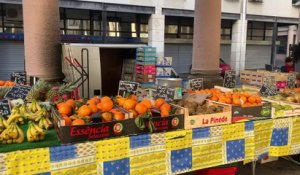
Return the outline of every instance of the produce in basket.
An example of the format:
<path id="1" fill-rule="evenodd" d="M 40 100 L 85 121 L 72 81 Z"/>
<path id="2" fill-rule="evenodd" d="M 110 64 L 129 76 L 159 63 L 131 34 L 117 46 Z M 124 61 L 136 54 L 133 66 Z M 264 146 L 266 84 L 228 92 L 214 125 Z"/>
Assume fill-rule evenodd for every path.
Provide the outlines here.
<path id="1" fill-rule="evenodd" d="M 14 86 L 17 84 L 14 82 L 10 81 L 6 81 L 0 80 L 0 87 L 3 86 Z"/>

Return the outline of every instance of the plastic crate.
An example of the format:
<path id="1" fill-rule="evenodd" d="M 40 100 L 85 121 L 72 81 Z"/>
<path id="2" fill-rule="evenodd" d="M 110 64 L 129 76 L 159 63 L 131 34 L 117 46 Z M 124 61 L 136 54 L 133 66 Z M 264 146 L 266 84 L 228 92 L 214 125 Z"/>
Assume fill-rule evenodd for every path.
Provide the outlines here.
<path id="1" fill-rule="evenodd" d="M 137 48 L 137 52 L 156 52 L 156 48 L 154 47 L 139 47 L 141 48 Z"/>
<path id="2" fill-rule="evenodd" d="M 237 168 L 235 165 L 234 167 L 220 168 L 213 168 L 201 170 L 195 172 L 195 175 L 236 175 L 237 169 Z"/>
<path id="3" fill-rule="evenodd" d="M 137 57 L 137 61 L 146 62 L 153 62 L 154 66 L 156 63 L 156 57 L 151 57 L 153 56 L 149 57 Z"/>

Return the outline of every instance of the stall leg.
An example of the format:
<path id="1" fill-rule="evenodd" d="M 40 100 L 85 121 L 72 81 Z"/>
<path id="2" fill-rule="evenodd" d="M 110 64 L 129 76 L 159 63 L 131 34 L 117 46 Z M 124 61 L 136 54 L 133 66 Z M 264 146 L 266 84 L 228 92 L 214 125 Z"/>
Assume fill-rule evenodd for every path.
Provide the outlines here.
<path id="1" fill-rule="evenodd" d="M 252 164 L 252 175 L 255 175 L 256 173 L 256 161 L 253 161 Z"/>

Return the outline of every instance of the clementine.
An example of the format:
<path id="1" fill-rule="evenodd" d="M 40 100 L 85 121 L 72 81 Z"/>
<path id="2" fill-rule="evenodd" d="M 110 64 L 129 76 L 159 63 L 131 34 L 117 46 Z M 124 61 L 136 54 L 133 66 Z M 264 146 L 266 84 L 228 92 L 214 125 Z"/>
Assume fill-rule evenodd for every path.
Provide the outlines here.
<path id="1" fill-rule="evenodd" d="M 167 110 L 162 110 L 161 113 L 161 117 L 168 117 L 170 114 L 171 113 Z"/>
<path id="2" fill-rule="evenodd" d="M 163 105 L 165 102 L 166 101 L 162 98 L 157 98 L 155 101 L 155 107 L 159 109 L 161 105 Z"/>
<path id="3" fill-rule="evenodd" d="M 84 125 L 85 123 L 85 121 L 81 119 L 75 119 L 72 123 L 72 125 Z"/>
<path id="4" fill-rule="evenodd" d="M 108 122 L 112 121 L 113 117 L 113 114 L 109 112 L 105 112 L 101 114 L 101 115 L 103 122 Z"/>
<path id="5" fill-rule="evenodd" d="M 148 109 L 147 108 L 143 103 L 139 103 L 135 106 L 135 111 L 136 109 L 137 113 L 142 114 L 146 113 Z"/>
<path id="6" fill-rule="evenodd" d="M 161 105 L 160 110 L 162 111 L 166 110 L 169 111 L 171 110 L 171 105 L 167 104 L 169 103 L 163 103 L 165 104 Z"/>
<path id="7" fill-rule="evenodd" d="M 102 101 L 98 104 L 100 104 L 100 110 L 103 112 L 107 112 L 111 110 L 112 108 L 113 110 L 113 102 L 110 100 L 106 100 L 108 101 Z"/>
<path id="8" fill-rule="evenodd" d="M 125 119 L 125 115 L 121 112 L 118 112 L 114 113 L 113 117 L 116 121 L 120 121 Z"/>
<path id="9" fill-rule="evenodd" d="M 64 122 L 65 120 L 65 125 L 68 125 L 66 126 L 71 125 L 72 125 L 72 121 L 69 117 L 65 116 L 63 116 Z"/>
<path id="10" fill-rule="evenodd" d="M 144 104 L 149 110 L 152 106 L 152 104 L 150 100 L 148 99 L 143 99 L 141 103 Z"/>
<path id="11" fill-rule="evenodd" d="M 92 112 L 92 110 L 86 105 L 84 105 L 80 107 L 77 112 L 79 116 L 89 116 Z"/>
<path id="12" fill-rule="evenodd" d="M 61 114 L 64 114 L 68 116 L 71 115 L 72 111 L 72 109 L 68 104 L 64 103 L 62 104 L 60 104 L 58 108 L 58 112 Z"/>
<path id="13" fill-rule="evenodd" d="M 70 107 L 74 107 L 75 105 L 75 100 L 71 99 L 68 99 L 65 103 L 69 105 Z"/>
<path id="14" fill-rule="evenodd" d="M 128 99 L 126 100 L 125 101 L 123 105 L 124 108 L 128 110 L 133 109 L 135 108 L 136 102 L 134 100 Z"/>

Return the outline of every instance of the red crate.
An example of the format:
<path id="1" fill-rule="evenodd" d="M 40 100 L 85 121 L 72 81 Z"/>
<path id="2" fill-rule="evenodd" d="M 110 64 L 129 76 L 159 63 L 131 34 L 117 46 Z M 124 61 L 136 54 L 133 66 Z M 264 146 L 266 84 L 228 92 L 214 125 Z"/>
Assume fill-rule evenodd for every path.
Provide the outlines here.
<path id="1" fill-rule="evenodd" d="M 235 165 L 234 167 L 222 168 L 213 168 L 201 170 L 195 172 L 195 175 L 236 175 L 237 169 L 237 168 Z"/>

